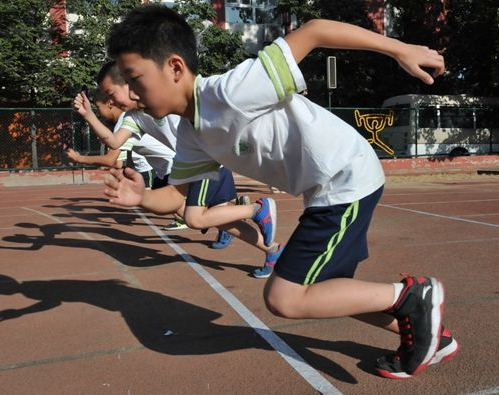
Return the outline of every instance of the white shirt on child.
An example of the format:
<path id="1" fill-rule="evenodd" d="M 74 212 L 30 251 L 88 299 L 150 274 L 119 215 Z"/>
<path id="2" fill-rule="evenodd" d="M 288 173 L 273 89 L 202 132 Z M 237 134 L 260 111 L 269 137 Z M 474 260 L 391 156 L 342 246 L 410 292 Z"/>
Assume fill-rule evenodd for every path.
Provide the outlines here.
<path id="1" fill-rule="evenodd" d="M 278 188 L 294 195 L 304 194 L 305 206 L 326 206 L 354 202 L 372 193 L 384 184 L 384 175 L 380 162 L 371 146 L 355 129 L 330 112 L 297 93 L 306 89 L 303 76 L 285 40 L 280 38 L 260 52 L 258 59 L 249 59 L 222 75 L 196 79 L 195 90 L 196 111 L 194 125 L 184 119 L 180 121 L 177 137 L 177 153 L 170 178 L 170 184 L 180 184 L 209 177 L 215 179 L 219 162 L 233 171 Z"/>
<path id="2" fill-rule="evenodd" d="M 152 170 L 151 165 L 147 161 L 145 157 L 133 151 L 133 147 L 139 140 L 134 136 L 131 136 L 119 149 L 121 151 L 117 159 L 126 162 L 127 158 L 127 151 L 132 151 L 132 158 L 134 166 L 137 171 L 141 173 L 146 172 Z M 121 127 L 125 116 L 125 112 L 123 112 L 118 119 L 114 127 L 113 133 L 114 132 L 118 131 Z"/>
<path id="3" fill-rule="evenodd" d="M 162 179 L 171 172 L 177 139 L 176 134 L 177 125 L 181 117 L 173 115 L 157 120 L 143 112 L 134 110 L 127 112 L 121 127 L 129 130 L 138 141 L 134 146 L 134 150 L 144 156 L 153 167 L 158 177 Z"/>

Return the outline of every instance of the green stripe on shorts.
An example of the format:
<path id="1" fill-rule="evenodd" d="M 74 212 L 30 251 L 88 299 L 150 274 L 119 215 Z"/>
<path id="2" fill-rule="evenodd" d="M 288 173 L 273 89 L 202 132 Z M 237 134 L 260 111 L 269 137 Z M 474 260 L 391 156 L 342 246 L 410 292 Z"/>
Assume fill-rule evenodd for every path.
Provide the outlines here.
<path id="1" fill-rule="evenodd" d="M 330 261 L 336 247 L 341 241 L 347 229 L 355 220 L 357 218 L 359 206 L 359 202 L 357 201 L 348 206 L 341 219 L 340 230 L 332 236 L 328 244 L 327 248 L 314 262 L 307 274 L 303 284 L 308 285 L 313 284 L 326 264 Z"/>
<path id="2" fill-rule="evenodd" d="M 206 206 L 206 199 L 209 183 L 209 179 L 203 179 L 201 183 L 200 194 L 199 192 L 198 201 L 198 206 Z"/>

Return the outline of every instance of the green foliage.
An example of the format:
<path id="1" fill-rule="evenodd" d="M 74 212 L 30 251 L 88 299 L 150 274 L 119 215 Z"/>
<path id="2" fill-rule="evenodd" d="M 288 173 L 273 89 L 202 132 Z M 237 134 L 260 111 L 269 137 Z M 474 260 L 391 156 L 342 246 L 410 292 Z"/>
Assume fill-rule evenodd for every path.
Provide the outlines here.
<path id="1" fill-rule="evenodd" d="M 179 13 L 184 16 L 194 31 L 198 38 L 200 68 L 199 73 L 206 76 L 222 73 L 233 67 L 245 59 L 248 55 L 241 38 L 241 34 L 234 32 L 230 32 L 218 26 L 213 25 L 211 21 L 215 19 L 216 14 L 213 8 L 209 3 L 199 0 L 178 0 L 176 3 L 176 8 Z"/>
<path id="2" fill-rule="evenodd" d="M 315 50 L 299 65 L 305 74 L 311 99 L 326 106 L 329 101 L 325 82 L 327 56 L 337 56 L 338 88 L 332 92 L 333 106 L 377 106 L 389 96 L 411 93 L 464 94 L 487 96 L 499 95 L 499 13 L 496 0 L 446 0 L 444 10 L 442 0 L 385 0 L 384 4 L 396 9 L 395 34 L 405 41 L 428 46 L 443 51 L 449 74 L 436 80 L 434 85 L 428 86 L 406 74 L 395 61 L 385 56 L 361 51 Z M 66 0 L 68 13 L 81 16 L 76 20 L 72 20 L 68 34 L 63 36 L 53 27 L 47 11 L 61 0 L 1 0 L 0 8 L 0 106 L 68 106 L 77 89 L 83 85 L 92 86 L 95 75 L 106 58 L 105 39 L 111 25 L 128 10 L 139 4 L 141 0 Z M 213 24 L 215 13 L 211 5 L 204 0 L 177 0 L 177 10 L 186 17 L 198 36 L 200 57 L 200 72 L 205 75 L 221 73 L 248 57 L 239 33 L 229 32 Z M 299 25 L 313 18 L 320 17 L 343 21 L 374 29 L 370 15 L 372 3 L 360 0 L 279 0 L 276 13 L 295 14 Z"/>
<path id="3" fill-rule="evenodd" d="M 331 92 L 331 105 L 336 106 L 374 106 L 380 104 L 377 89 L 376 77 L 380 70 L 385 70 L 390 59 L 376 54 L 358 51 L 331 50 L 318 48 L 306 57 L 300 65 L 306 79 L 310 99 L 326 107 L 329 103 L 329 96 L 326 79 L 327 56 L 337 56 L 337 73 L 338 87 Z M 299 20 L 305 22 L 309 19 L 317 17 L 351 23 L 358 25 L 370 30 L 374 30 L 373 22 L 369 15 L 370 10 L 365 0 L 337 0 L 333 2 L 326 0 L 317 0 L 310 2 L 305 2 L 298 0 L 286 0 L 287 5 L 292 3 L 295 8 L 302 9 Z M 278 6 L 282 6 L 284 2 L 280 1 Z"/>
<path id="4" fill-rule="evenodd" d="M 140 4 L 141 0 L 66 0 L 66 10 L 68 17 L 68 31 L 66 35 L 54 29 L 48 12 L 51 6 L 60 4 L 60 0 L 9 0 L 0 2 L 0 19 L 2 23 L 0 27 L 0 106 L 46 107 L 67 106 L 83 84 L 91 88 L 94 84 L 94 78 L 102 64 L 106 59 L 106 37 L 111 25 L 129 10 Z M 213 25 L 210 21 L 214 19 L 216 14 L 211 5 L 203 0 L 179 0 L 176 5 L 178 9 L 186 18 L 200 38 L 200 56 L 201 72 L 206 75 L 222 72 L 240 62 L 247 56 L 239 34 L 231 33 Z"/>
<path id="5" fill-rule="evenodd" d="M 276 9 L 276 14 L 283 14 L 294 15 L 300 25 L 309 20 L 320 16 L 319 6 L 316 1 L 304 0 L 279 0 Z"/>
<path id="6" fill-rule="evenodd" d="M 449 0 L 447 5 L 448 11 L 447 19 L 448 27 L 452 34 L 446 47 L 445 55 L 447 62 L 447 67 L 450 72 L 449 83 L 452 92 L 457 94 L 466 93 L 478 96 L 499 96 L 499 9 L 497 0 Z"/>
<path id="7" fill-rule="evenodd" d="M 64 102 L 70 101 L 78 89 L 83 85 L 90 87 L 95 85 L 94 78 L 101 66 L 106 60 L 106 37 L 109 30 L 116 21 L 129 10 L 140 4 L 140 0 L 96 0 L 92 1 L 84 0 L 66 0 L 67 15 L 70 21 L 68 34 L 63 37 L 63 44 L 69 55 L 67 62 L 64 87 L 60 92 Z"/>
<path id="8" fill-rule="evenodd" d="M 207 28 L 202 35 L 199 55 L 200 63 L 200 74 L 207 76 L 222 73 L 234 67 L 248 57 L 248 55 L 241 38 L 241 33 L 234 32 L 230 32 L 218 26 L 212 25 Z"/>
<path id="9" fill-rule="evenodd" d="M 441 0 L 427 0 L 423 2 L 416 0 L 386 0 L 389 4 L 397 9 L 396 31 L 402 40 L 427 46 L 439 50 L 444 56 L 449 73 L 444 77 L 438 78 L 433 86 L 427 86 L 410 77 L 404 76 L 391 81 L 401 88 L 395 94 L 410 93 L 462 94 L 480 96 L 490 96 L 499 95 L 498 61 L 499 57 L 499 11 L 496 0 L 445 0 L 445 6 Z"/>
<path id="10" fill-rule="evenodd" d="M 53 43 L 49 34 L 51 28 L 50 21 L 47 15 L 52 2 L 47 0 L 20 0 L 16 1 L 0 1 L 0 18 L 2 22 L 0 28 L 0 105 L 9 105 L 14 106 L 20 103 L 27 102 L 46 104 L 56 93 L 61 73 L 62 66 L 57 56 L 62 46 Z"/>
<path id="11" fill-rule="evenodd" d="M 82 15 L 75 23 L 69 23 L 70 29 L 67 35 L 62 35 L 60 30 L 56 30 L 49 15 L 50 7 L 60 5 L 60 0 L 11 0 L 0 2 L 0 19 L 2 23 L 0 30 L 0 106 L 56 107 L 68 105 L 76 91 L 83 85 L 91 86 L 94 76 L 105 58 L 105 37 L 110 26 L 127 10 L 140 3 L 140 0 L 96 0 L 91 2 L 84 0 L 66 0 L 67 12 Z"/>

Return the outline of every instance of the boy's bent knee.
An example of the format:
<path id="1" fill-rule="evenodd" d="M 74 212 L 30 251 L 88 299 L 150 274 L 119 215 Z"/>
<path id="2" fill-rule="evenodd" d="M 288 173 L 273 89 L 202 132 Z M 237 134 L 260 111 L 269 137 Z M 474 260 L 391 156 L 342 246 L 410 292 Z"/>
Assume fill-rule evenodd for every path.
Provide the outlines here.
<path id="1" fill-rule="evenodd" d="M 193 208 L 189 207 L 185 210 L 184 215 L 184 220 L 189 228 L 199 230 L 201 230 L 207 227 L 203 220 L 202 213 L 203 215 L 204 207 L 203 210 L 198 210 L 197 206 L 196 209 L 191 209 Z"/>
<path id="2" fill-rule="evenodd" d="M 267 309 L 274 315 L 286 318 L 304 318 L 304 314 L 301 301 L 306 287 L 301 285 L 290 282 L 281 278 L 273 274 L 267 283 L 264 292 L 264 299 Z"/>

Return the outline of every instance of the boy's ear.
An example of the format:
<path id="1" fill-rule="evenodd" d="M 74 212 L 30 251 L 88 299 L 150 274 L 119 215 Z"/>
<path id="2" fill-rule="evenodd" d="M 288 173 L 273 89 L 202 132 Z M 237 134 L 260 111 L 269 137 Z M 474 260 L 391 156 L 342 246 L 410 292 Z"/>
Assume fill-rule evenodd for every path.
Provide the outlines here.
<path id="1" fill-rule="evenodd" d="M 173 73 L 173 77 L 175 82 L 177 82 L 186 71 L 187 67 L 185 63 L 183 58 L 180 56 L 173 54 L 167 59 L 166 64 L 169 70 L 169 72 Z"/>

